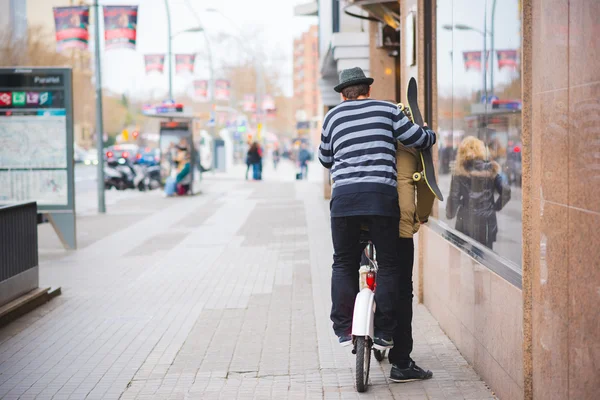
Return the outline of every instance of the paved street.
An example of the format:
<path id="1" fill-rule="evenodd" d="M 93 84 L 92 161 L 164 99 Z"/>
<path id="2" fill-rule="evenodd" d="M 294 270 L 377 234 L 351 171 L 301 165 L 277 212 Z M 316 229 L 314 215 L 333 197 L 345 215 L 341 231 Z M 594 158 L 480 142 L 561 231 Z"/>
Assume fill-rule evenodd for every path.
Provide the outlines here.
<path id="1" fill-rule="evenodd" d="M 160 192 L 125 192 L 114 196 L 107 216 L 94 215 L 91 211 L 78 217 L 79 251 L 64 252 L 48 226 L 40 226 L 40 286 L 62 286 L 63 294 L 49 303 L 0 330 L 0 399 L 381 399 L 430 400 L 453 399 L 494 399 L 491 393 L 422 305 L 415 305 L 413 358 L 423 367 L 434 371 L 434 380 L 397 385 L 388 381 L 390 365 L 372 360 L 371 385 L 367 394 L 357 395 L 353 383 L 354 355 L 337 344 L 328 316 L 330 304 L 331 246 L 327 202 L 322 199 L 321 168 L 315 165 L 311 168 L 309 181 L 294 182 L 294 167 L 283 162 L 277 172 L 266 166 L 263 182 L 243 181 L 245 166 L 226 174 L 205 173 L 200 196 L 163 199 Z"/>

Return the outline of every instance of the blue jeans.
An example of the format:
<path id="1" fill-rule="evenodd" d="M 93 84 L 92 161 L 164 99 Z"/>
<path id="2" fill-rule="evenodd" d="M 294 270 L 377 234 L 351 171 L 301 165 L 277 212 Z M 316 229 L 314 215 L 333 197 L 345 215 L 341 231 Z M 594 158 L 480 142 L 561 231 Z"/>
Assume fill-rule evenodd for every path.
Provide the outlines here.
<path id="1" fill-rule="evenodd" d="M 300 166 L 302 177 L 302 179 L 307 179 L 308 171 L 308 166 L 305 162 L 305 164 L 301 164 Z"/>
<path id="2" fill-rule="evenodd" d="M 256 164 L 252 164 L 253 174 L 253 179 L 256 180 L 261 180 L 262 178 L 262 172 L 261 163 L 254 163 Z"/>

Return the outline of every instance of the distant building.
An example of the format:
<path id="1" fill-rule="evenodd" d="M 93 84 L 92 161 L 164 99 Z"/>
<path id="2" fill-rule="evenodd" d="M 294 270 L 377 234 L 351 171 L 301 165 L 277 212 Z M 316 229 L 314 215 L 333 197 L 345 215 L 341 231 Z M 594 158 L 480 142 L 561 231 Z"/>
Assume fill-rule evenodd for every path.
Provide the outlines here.
<path id="1" fill-rule="evenodd" d="M 312 25 L 308 31 L 302 34 L 300 38 L 294 40 L 294 87 L 295 113 L 298 123 L 300 123 L 300 129 L 297 129 L 300 136 L 309 136 L 313 144 L 318 143 L 319 138 L 315 136 L 314 132 L 318 132 L 317 126 L 322 114 L 321 98 L 318 85 L 318 81 L 320 76 L 319 67 L 318 32 L 318 26 Z"/>

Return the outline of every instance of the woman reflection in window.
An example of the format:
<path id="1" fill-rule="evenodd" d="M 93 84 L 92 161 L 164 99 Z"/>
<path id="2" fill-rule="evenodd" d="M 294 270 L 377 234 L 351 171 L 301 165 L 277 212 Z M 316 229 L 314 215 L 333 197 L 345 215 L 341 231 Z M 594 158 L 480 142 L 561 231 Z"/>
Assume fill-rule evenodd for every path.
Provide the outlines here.
<path id="1" fill-rule="evenodd" d="M 446 215 L 448 219 L 457 218 L 455 228 L 460 232 L 478 241 L 491 249 L 497 237 L 498 227 L 496 213 L 502 209 L 510 199 L 510 187 L 500 175 L 500 165 L 494 161 L 489 161 L 488 152 L 483 142 L 476 137 L 468 136 L 461 142 L 456 159 L 455 168 L 452 178 L 450 193 L 446 207 Z M 497 192 L 498 198 L 494 197 Z"/>

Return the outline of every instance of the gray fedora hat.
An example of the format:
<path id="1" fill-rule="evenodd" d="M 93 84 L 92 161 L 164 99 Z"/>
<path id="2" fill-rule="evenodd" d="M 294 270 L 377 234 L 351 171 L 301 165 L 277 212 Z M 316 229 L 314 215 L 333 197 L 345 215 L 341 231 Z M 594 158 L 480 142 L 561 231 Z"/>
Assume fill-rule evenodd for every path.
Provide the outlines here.
<path id="1" fill-rule="evenodd" d="M 363 71 L 360 67 L 355 67 L 348 69 L 342 70 L 339 75 L 339 84 L 333 88 L 334 90 L 339 93 L 345 88 L 354 85 L 362 84 L 366 84 L 371 85 L 375 79 L 366 77 Z"/>

